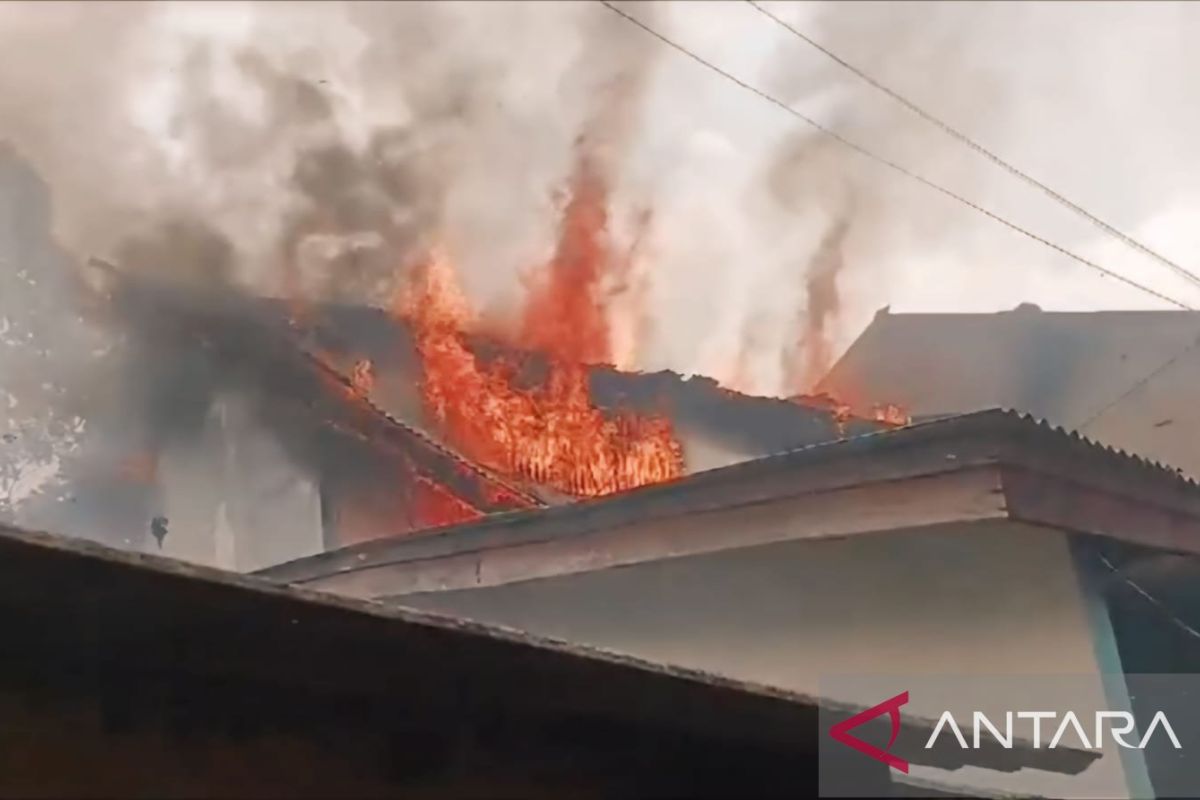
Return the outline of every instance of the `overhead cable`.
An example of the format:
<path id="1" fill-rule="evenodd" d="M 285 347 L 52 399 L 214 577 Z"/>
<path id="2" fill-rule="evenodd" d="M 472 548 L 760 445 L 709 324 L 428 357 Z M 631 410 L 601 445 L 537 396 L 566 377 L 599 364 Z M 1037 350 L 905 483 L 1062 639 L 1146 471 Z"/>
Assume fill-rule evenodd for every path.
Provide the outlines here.
<path id="1" fill-rule="evenodd" d="M 668 46 L 805 123 L 851 150 L 968 207 L 1002 225 L 1031 239 L 1105 276 L 1109 277 L 1176 307 L 1194 311 L 1192 306 L 1102 266 L 1018 225 L 897 163 L 875 153 L 798 111 L 786 103 L 747 83 L 700 56 L 634 17 L 607 0 L 596 1 Z"/>
<path id="2" fill-rule="evenodd" d="M 1200 276 L 1104 221 L 1044 183 L 1008 162 L 939 118 L 877 80 L 860 68 L 852 64 L 768 10 L 754 0 L 745 0 L 749 5 L 784 29 L 857 76 L 865 82 L 971 149 L 1010 174 L 1041 191 L 1054 200 L 1088 221 L 1096 227 L 1119 240 L 1131 248 L 1150 257 L 1195 285 L 1200 286 Z"/>

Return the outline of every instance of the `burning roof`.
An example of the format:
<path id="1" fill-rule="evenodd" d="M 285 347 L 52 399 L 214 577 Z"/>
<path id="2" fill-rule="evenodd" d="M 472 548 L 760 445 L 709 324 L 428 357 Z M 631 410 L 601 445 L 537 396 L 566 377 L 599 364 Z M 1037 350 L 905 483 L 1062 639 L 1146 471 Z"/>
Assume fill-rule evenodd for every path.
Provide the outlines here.
<path id="1" fill-rule="evenodd" d="M 393 497 L 408 518 L 388 521 L 395 532 L 472 519 L 488 513 L 542 505 L 540 499 L 438 443 L 435 439 L 389 416 L 369 401 L 360 382 L 343 376 L 318 354 L 308 352 L 294 332 L 259 313 L 257 303 L 234 295 L 200 298 L 119 274 L 103 264 L 99 265 L 117 279 L 111 288 L 114 305 L 173 358 L 190 352 L 198 358 L 189 371 L 207 372 L 213 382 L 197 386 L 211 393 L 224 388 L 240 389 L 255 397 L 261 422 L 276 434 L 298 464 L 315 473 L 321 481 L 335 486 L 361 482 L 359 488 L 374 489 Z M 191 402 L 203 405 L 206 398 L 188 397 Z M 146 370 L 159 367 L 146 362 Z"/>
<path id="2" fill-rule="evenodd" d="M 222 387 L 249 392 L 257 404 L 259 420 L 321 484 L 327 548 L 477 518 L 484 514 L 564 502 L 674 479 L 682 474 L 887 425 L 848 417 L 812 403 L 743 396 L 704 378 L 684 379 L 673 373 L 639 374 L 528 350 L 466 330 L 445 265 L 432 262 L 415 277 L 398 310 L 329 306 L 309 307 L 299 320 L 290 304 L 232 293 L 206 296 L 123 275 L 101 265 L 114 281 L 111 291 L 115 312 L 126 316 L 150 345 L 143 367 L 153 372 L 168 362 L 168 373 L 146 383 L 161 395 L 149 401 L 150 418 L 204 406 L 207 397 Z M 156 446 L 152 444 L 124 461 L 121 472 L 129 480 L 153 481 Z M 400 419 L 437 432 L 437 439 Z"/>
<path id="3" fill-rule="evenodd" d="M 518 366 L 500 356 L 485 364 L 463 338 L 471 313 L 455 282 L 453 270 L 443 254 L 437 254 L 417 271 L 413 289 L 402 299 L 401 314 L 409 322 L 422 366 L 421 385 L 425 407 L 450 442 L 474 458 L 498 470 L 574 496 L 598 496 L 679 477 L 683 472 L 683 454 L 668 417 L 624 411 L 606 415 L 594 404 L 587 375 L 587 363 L 609 358 L 605 331 L 589 331 L 600 315 L 581 311 L 588 303 L 572 299 L 572 290 L 560 275 L 565 269 L 551 269 L 548 287 L 532 296 L 522 336 L 530 338 L 548 358 L 545 378 L 537 387 L 521 387 L 516 380 Z M 537 338 L 562 327 L 553 344 Z"/>
<path id="4" fill-rule="evenodd" d="M 874 419 L 868 414 L 854 415 L 846 405 L 827 397 L 772 398 L 747 395 L 723 387 L 704 375 L 686 377 L 672 371 L 628 372 L 606 364 L 590 364 L 583 369 L 592 405 L 605 416 L 633 412 L 645 418 L 668 417 L 682 450 L 684 473 L 689 473 L 820 442 L 891 428 L 908 421 Z M 422 398 L 415 388 L 423 373 L 423 365 L 409 321 L 366 306 L 325 306 L 312 318 L 312 335 L 320 348 L 348 367 L 359 359 L 372 362 L 377 402 L 402 419 L 422 420 L 429 429 L 437 429 L 436 420 L 426 418 Z M 461 340 L 485 371 L 497 363 L 509 371 L 513 388 L 522 389 L 545 385 L 551 361 L 545 355 L 508 345 L 483 335 L 465 335 Z"/>
<path id="5" fill-rule="evenodd" d="M 259 416 L 304 468 L 318 477 L 325 500 L 334 496 L 338 515 L 366 533 L 351 538 L 373 538 L 439 524 L 467 521 L 491 512 L 601 496 L 677 479 L 688 473 L 847 434 L 906 424 L 904 413 L 891 407 L 863 415 L 833 398 L 751 399 L 702 380 L 685 381 L 669 373 L 647 376 L 621 373 L 614 365 L 630 360 L 620 345 L 620 300 L 638 291 L 631 273 L 637 241 L 626 251 L 616 246 L 608 228 L 608 187 L 585 153 L 580 154 L 551 258 L 529 274 L 527 296 L 514 325 L 483 324 L 460 287 L 449 248 L 435 241 L 420 261 L 397 269 L 390 308 L 375 312 L 387 325 L 369 348 L 331 322 L 328 308 L 304 296 L 297 283 L 285 287 L 289 295 L 273 304 L 224 284 L 176 291 L 146 279 L 118 278 L 113 311 L 139 332 L 150 369 L 165 371 L 150 383 L 150 417 L 169 417 L 186 407 L 193 418 L 205 410 L 215 388 L 249 391 L 260 405 Z M 151 459 L 133 458 L 126 474 L 141 474 Z M 397 418 L 436 432 L 436 441 Z"/>

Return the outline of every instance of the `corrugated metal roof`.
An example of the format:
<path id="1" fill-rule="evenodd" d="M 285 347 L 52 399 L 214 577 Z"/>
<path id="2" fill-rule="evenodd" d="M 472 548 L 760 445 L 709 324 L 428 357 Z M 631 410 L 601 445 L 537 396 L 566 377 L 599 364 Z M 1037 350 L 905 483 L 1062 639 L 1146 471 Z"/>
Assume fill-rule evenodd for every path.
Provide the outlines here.
<path id="1" fill-rule="evenodd" d="M 559 508 L 499 514 L 475 523 L 445 528 L 397 540 L 383 540 L 318 555 L 261 571 L 265 576 L 284 581 L 305 580 L 342 571 L 443 556 L 451 552 L 491 547 L 517 539 L 549 539 L 619 526 L 641 520 L 658 519 L 882 481 L 910 478 L 984 465 L 1000 465 L 1023 468 L 1040 475 L 1085 485 L 1090 489 L 1149 503 L 1200 519 L 1200 486 L 1174 469 L 1098 443 L 1035 418 L 1012 411 L 992 410 L 934 420 L 905 428 L 862 435 L 837 442 L 812 445 L 657 485 Z"/>
<path id="2" fill-rule="evenodd" d="M 260 579 L 150 555 L 125 552 L 84 541 L 0 526 L 0 615 L 10 655 L 1 672 L 29 668 L 37 679 L 51 679 L 63 670 L 77 686 L 90 677 L 121 674 L 129 681 L 156 674 L 178 682 L 204 676 L 226 683 L 242 679 L 395 705 L 416 726 L 447 720 L 463 729 L 507 714 L 515 720 L 608 721 L 614 731 L 679 731 L 741 746 L 781 747 L 799 757 L 814 753 L 819 735 L 817 707 L 847 716 L 862 708 L 460 619 L 272 584 Z M 923 749 L 933 721 L 907 718 L 904 726 L 913 743 L 904 754 L 912 761 L 954 770 L 969 763 L 1009 771 L 1027 766 L 1078 773 L 1098 756 L 1084 751 L 989 747 L 965 752 L 957 747 Z M 64 591 L 45 592 L 47 586 L 68 587 Z"/>

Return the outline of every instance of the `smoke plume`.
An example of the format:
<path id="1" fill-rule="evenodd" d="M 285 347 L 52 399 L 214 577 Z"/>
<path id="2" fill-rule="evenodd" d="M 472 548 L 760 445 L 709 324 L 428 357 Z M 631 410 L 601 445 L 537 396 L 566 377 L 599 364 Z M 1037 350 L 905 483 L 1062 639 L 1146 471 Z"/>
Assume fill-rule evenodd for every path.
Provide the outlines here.
<path id="1" fill-rule="evenodd" d="M 202 292 L 284 296 L 300 310 L 325 301 L 385 304 L 408 266 L 435 241 L 452 249 L 471 297 L 496 317 L 511 311 L 524 290 L 520 275 L 551 252 L 564 199 L 561 194 L 582 153 L 599 168 L 611 192 L 613 234 L 627 247 L 638 236 L 640 330 L 636 366 L 706 373 L 768 395 L 802 391 L 883 303 L 980 309 L 1054 292 L 1070 307 L 1130 302 L 1130 289 L 1109 286 L 954 203 L 871 163 L 677 54 L 596 3 L 271 3 L 273 4 L 9 3 L 0 6 L 0 136 L 33 164 L 52 191 L 55 237 L 77 257 L 104 254 L 131 271 Z M 1190 200 L 1200 164 L 1189 149 L 1200 133 L 1200 115 L 1187 97 L 1193 57 L 1186 34 L 1200 28 L 1200 13 L 1187 6 L 895 4 L 773 4 L 780 15 L 990 147 L 1131 231 Z M 630 4 L 630 13 L 853 139 L 1063 244 L 1097 254 L 1094 232 L 741 4 Z M 1172 124 L 1133 126 L 1127 119 L 1161 119 L 1169 110 Z M 1138 265 L 1124 259 L 1112 266 L 1135 275 Z"/>
<path id="2" fill-rule="evenodd" d="M 214 400 L 234 389 L 273 424 L 268 396 L 288 374 L 266 362 L 279 353 L 199 347 L 187 331 L 168 336 L 171 308 L 235 326 L 261 309 L 250 298 L 282 297 L 297 314 L 329 302 L 386 305 L 410 265 L 436 243 L 452 248 L 475 294 L 503 308 L 520 289 L 519 270 L 543 260 L 553 241 L 562 188 L 582 155 L 609 185 L 617 185 L 655 49 L 628 36 L 604 9 L 581 4 L 504 3 L 304 4 L 67 4 L 7 4 L 0 9 L 0 139 L 12 145 L 11 161 L 31 164 L 48 184 L 54 207 L 35 220 L 14 216 L 11 236 L 53 249 L 51 234 L 73 254 L 52 267 L 60 289 L 29 310 L 46 331 L 78 317 L 81 300 L 112 290 L 111 275 L 82 267 L 87 255 L 101 255 L 141 282 L 143 289 L 86 305 L 106 359 L 83 359 L 95 391 L 70 393 L 66 405 L 26 387 L 57 384 L 59 364 L 75 363 L 58 335 L 38 339 L 56 351 L 28 381 L 4 380 L 4 401 L 35 406 L 42 422 L 64 419 L 72 436 L 77 413 L 105 421 L 109 439 L 153 453 L 204 428 Z M 299 466 L 318 472 L 322 449 L 310 440 L 319 432 L 288 429 L 286 439 Z M 45 265 L 19 248 L 3 266 L 14 282 Z M 29 187 L 6 186 L 20 205 Z M 17 315 L 23 299 L 5 292 Z M 125 455 L 99 448 L 105 461 Z"/>

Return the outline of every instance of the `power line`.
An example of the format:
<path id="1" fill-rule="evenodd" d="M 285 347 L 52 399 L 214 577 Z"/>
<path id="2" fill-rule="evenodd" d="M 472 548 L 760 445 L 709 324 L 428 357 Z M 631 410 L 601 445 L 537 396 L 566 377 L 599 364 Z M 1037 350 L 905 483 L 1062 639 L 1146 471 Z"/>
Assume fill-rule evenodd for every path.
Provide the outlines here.
<path id="1" fill-rule="evenodd" d="M 772 13 L 754 0 L 744 0 L 754 9 L 857 76 L 862 80 L 986 158 L 994 164 L 1040 190 L 1052 198 L 1136 250 L 1150 256 L 1193 283 L 1200 285 L 1200 277 L 1100 219 L 1038 180 L 1027 174 L 890 88 Z M 1200 345 L 1199 338 L 1135 382 L 1115 398 L 1102 406 L 1078 426 L 1083 429 L 1178 362 L 1182 358 Z"/>
<path id="2" fill-rule="evenodd" d="M 1200 640 L 1200 631 L 1177 616 L 1161 601 L 1156 598 L 1112 564 L 1104 555 L 1097 555 L 1100 561 L 1108 569 L 1125 583 L 1139 595 L 1163 613 L 1172 624 L 1191 637 Z"/>
<path id="3" fill-rule="evenodd" d="M 913 172 L 897 163 L 878 155 L 796 110 L 782 101 L 745 82 L 696 54 L 617 7 L 608 0 L 596 0 L 601 4 L 668 46 L 800 120 L 846 147 L 962 204 L 1019 233 L 1087 267 L 1179 308 L 1193 310 L 1191 306 L 1108 269 L 1007 220 L 958 194 Z"/>
<path id="4" fill-rule="evenodd" d="M 754 9 L 878 90 L 986 158 L 994 164 L 1031 185 L 1084 218 L 1103 231 L 1112 235 L 1135 250 L 1151 257 L 1194 284 L 1200 285 L 1200 277 L 1097 217 L 1035 178 L 1009 163 L 945 122 L 877 80 L 860 68 L 852 64 L 766 9 L 755 0 L 744 0 Z M 1102 406 L 1082 422 L 1078 428 L 1083 429 L 1168 369 L 1200 345 L 1199 337 L 1182 350 L 1135 382 L 1115 398 Z"/>
<path id="5" fill-rule="evenodd" d="M 850 63 L 763 7 L 754 0 L 744 0 L 754 9 L 860 78 L 867 83 L 984 157 L 995 165 L 1039 190 L 1085 219 L 1101 230 L 1115 237 L 1133 249 L 1150 257 L 1196 285 L 1200 286 L 1200 276 L 1164 256 L 1091 213 L 1045 184 L 1021 170 L 889 87 L 881 83 L 859 68 Z"/>
<path id="6" fill-rule="evenodd" d="M 1173 366 L 1181 359 L 1200 345 L 1200 336 L 1161 365 L 1155 368 L 1131 385 L 1118 396 L 1101 407 L 1087 418 L 1078 426 L 1078 430 L 1082 430 L 1111 409 L 1142 388 L 1159 375 Z"/>

